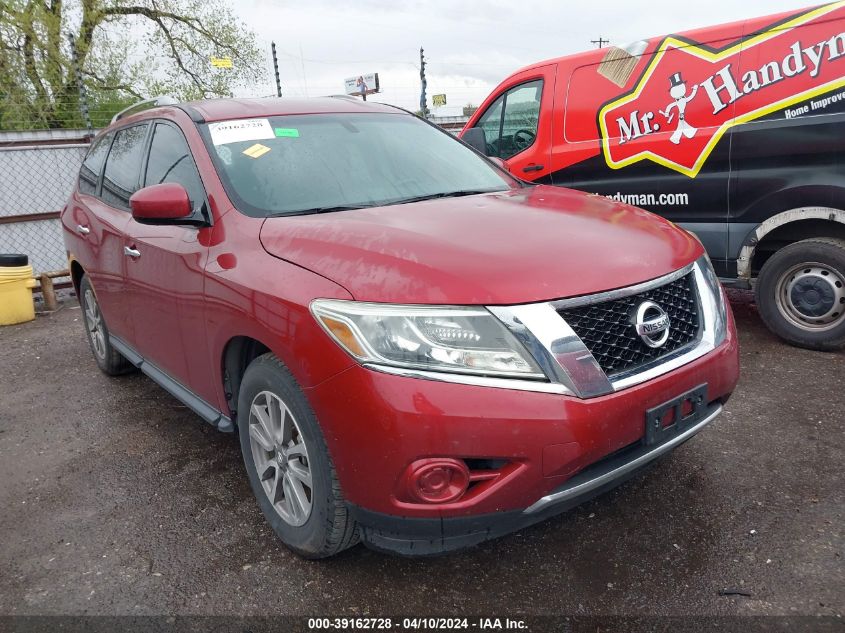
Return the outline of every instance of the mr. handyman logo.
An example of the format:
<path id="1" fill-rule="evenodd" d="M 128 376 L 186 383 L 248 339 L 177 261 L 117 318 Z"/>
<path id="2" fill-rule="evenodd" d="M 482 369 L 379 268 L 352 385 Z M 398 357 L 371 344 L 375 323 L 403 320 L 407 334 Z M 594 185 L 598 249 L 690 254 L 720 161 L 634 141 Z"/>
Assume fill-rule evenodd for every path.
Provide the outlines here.
<path id="1" fill-rule="evenodd" d="M 844 1 L 807 12 L 719 50 L 669 37 L 661 43 L 633 90 L 605 105 L 598 115 L 604 155 L 608 166 L 618 169 L 642 160 L 650 160 L 693 178 L 698 174 L 712 150 L 731 126 L 750 121 L 845 86 L 845 32 L 842 27 L 845 10 Z"/>

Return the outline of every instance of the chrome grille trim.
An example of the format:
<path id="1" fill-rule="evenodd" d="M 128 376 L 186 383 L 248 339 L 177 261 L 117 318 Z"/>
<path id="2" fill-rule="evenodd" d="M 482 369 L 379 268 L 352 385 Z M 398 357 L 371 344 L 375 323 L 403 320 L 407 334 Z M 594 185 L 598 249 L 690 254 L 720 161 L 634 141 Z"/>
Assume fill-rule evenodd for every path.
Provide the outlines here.
<path id="1" fill-rule="evenodd" d="M 667 275 L 639 284 L 593 295 L 542 303 L 513 306 L 487 306 L 489 310 L 502 321 L 536 359 L 553 384 L 560 384 L 569 392 L 582 399 L 595 397 L 623 390 L 673 371 L 713 351 L 724 338 L 724 308 L 719 305 L 724 299 L 714 273 L 704 270 L 710 264 L 703 258 Z M 650 362 L 620 373 L 609 379 L 583 341 L 557 312 L 561 309 L 594 304 L 639 294 L 672 282 L 690 273 L 694 275 L 694 292 L 697 296 L 700 313 L 699 335 L 691 343 Z"/>
<path id="2" fill-rule="evenodd" d="M 717 322 L 719 311 L 719 307 L 712 292 L 707 292 L 711 287 L 712 280 L 708 280 L 705 272 L 697 262 L 693 267 L 695 283 L 695 291 L 698 297 L 702 320 L 699 338 L 687 347 L 681 348 L 665 357 L 656 360 L 652 363 L 616 375 L 612 381 L 614 391 L 618 391 L 652 379 L 685 365 L 711 352 L 722 341 L 717 341 L 719 324 Z M 720 293 L 721 289 L 714 289 Z"/>
<path id="3" fill-rule="evenodd" d="M 663 276 L 638 284 L 595 294 L 587 295 L 554 301 L 549 304 L 557 310 L 567 309 L 611 301 L 637 294 L 668 284 L 684 276 L 694 269 L 697 265 L 693 263 L 678 270 Z"/>
<path id="4" fill-rule="evenodd" d="M 580 338 L 549 303 L 504 307 L 487 307 L 493 314 L 502 321 L 535 358 L 540 366 L 547 374 L 549 378 L 566 386 L 569 391 L 582 399 L 607 394 L 613 390 L 610 382 L 596 360 Z"/>
<path id="5" fill-rule="evenodd" d="M 683 276 L 634 294 L 600 302 L 558 310 L 559 314 L 581 338 L 611 380 L 621 375 L 660 361 L 680 349 L 686 349 L 700 337 L 702 318 L 700 304 L 693 271 Z M 662 345 L 648 345 L 632 325 L 638 306 L 650 304 L 658 306 L 669 319 L 670 325 Z"/>

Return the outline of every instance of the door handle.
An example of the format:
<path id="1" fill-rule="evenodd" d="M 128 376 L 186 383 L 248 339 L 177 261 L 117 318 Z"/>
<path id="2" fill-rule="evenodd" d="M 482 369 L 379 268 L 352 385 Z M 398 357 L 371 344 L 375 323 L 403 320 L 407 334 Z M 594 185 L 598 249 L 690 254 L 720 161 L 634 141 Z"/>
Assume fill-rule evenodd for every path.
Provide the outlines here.
<path id="1" fill-rule="evenodd" d="M 543 165 L 539 165 L 535 164 L 536 165 L 529 165 L 522 168 L 522 171 L 527 173 L 528 172 L 533 172 L 542 170 L 544 167 Z"/>
<path id="2" fill-rule="evenodd" d="M 131 257 L 134 258 L 139 258 L 141 255 L 140 251 L 137 250 L 126 246 L 124 248 L 124 252 L 125 256 Z"/>
<path id="3" fill-rule="evenodd" d="M 76 227 L 77 231 L 82 235 L 87 235 L 91 232 L 89 227 L 84 225 L 78 224 Z"/>

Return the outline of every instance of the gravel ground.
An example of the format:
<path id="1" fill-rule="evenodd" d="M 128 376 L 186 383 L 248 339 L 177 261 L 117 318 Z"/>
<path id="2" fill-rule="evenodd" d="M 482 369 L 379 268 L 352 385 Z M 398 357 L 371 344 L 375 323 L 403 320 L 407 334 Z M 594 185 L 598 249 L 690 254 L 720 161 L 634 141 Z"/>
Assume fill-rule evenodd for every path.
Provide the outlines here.
<path id="1" fill-rule="evenodd" d="M 266 525 L 251 495 L 235 437 L 218 433 L 141 374 L 111 380 L 98 371 L 84 339 L 80 311 L 73 302 L 30 323 L 0 330 L 0 615 L 97 614 L 354 615 L 458 613 L 522 616 L 543 614 L 708 615 L 842 615 L 845 604 L 843 561 L 843 426 L 845 422 L 845 353 L 823 354 L 788 347 L 767 332 L 745 293 L 732 297 L 742 343 L 742 380 L 721 419 L 635 480 L 558 518 L 471 550 L 439 558 L 410 560 L 383 555 L 359 546 L 325 562 L 306 562 L 288 553 Z M 749 595 L 720 595 L 726 588 Z"/>

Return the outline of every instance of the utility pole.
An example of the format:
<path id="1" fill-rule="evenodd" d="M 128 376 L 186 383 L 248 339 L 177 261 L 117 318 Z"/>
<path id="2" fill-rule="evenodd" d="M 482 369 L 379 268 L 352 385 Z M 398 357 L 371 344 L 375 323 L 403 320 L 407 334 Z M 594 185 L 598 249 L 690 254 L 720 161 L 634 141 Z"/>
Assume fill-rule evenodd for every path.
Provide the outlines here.
<path id="1" fill-rule="evenodd" d="M 275 42 L 271 41 L 272 58 L 275 76 L 276 88 L 277 93 L 277 97 L 282 97 L 279 70 L 277 58 Z"/>
<path id="2" fill-rule="evenodd" d="M 425 68 L 426 64 L 424 58 L 424 51 L 422 47 L 420 49 L 420 71 L 421 85 L 420 106 L 422 118 L 427 119 L 427 112 L 426 95 L 427 81 L 425 75 Z"/>
<path id="3" fill-rule="evenodd" d="M 90 115 L 86 91 L 83 79 L 76 48 L 76 42 L 72 34 L 68 33 L 67 35 L 70 46 L 72 67 L 74 72 L 78 90 L 78 104 L 83 121 L 88 132 L 89 137 L 93 139 L 93 127 Z"/>
<path id="4" fill-rule="evenodd" d="M 608 39 L 604 39 L 600 36 L 598 40 L 591 40 L 591 43 L 595 45 L 599 48 L 601 48 L 605 45 L 610 43 Z"/>

